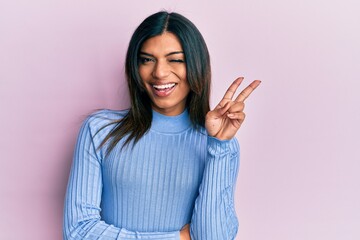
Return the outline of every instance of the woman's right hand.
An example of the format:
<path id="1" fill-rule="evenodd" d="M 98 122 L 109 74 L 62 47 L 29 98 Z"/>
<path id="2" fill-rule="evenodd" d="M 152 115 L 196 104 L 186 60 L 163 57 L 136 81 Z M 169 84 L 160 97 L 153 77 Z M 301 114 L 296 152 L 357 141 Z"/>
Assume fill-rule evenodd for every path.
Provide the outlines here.
<path id="1" fill-rule="evenodd" d="M 244 102 L 254 90 L 258 87 L 261 82 L 260 80 L 255 80 L 247 87 L 234 99 L 233 98 L 239 86 L 242 82 L 244 78 L 240 77 L 233 82 L 228 89 L 225 94 L 223 98 L 215 108 L 207 113 L 206 116 L 205 128 L 210 136 L 217 138 L 221 140 L 229 140 L 234 137 L 243 122 L 245 118 L 244 109 Z"/>
<path id="2" fill-rule="evenodd" d="M 190 226 L 191 225 L 187 224 L 180 230 L 180 240 L 191 240 L 190 233 Z"/>

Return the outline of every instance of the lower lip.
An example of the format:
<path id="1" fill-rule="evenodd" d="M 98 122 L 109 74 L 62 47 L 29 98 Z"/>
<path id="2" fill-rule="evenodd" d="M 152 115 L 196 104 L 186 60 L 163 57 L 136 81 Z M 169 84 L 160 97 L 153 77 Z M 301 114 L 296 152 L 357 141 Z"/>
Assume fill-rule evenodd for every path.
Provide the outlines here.
<path id="1" fill-rule="evenodd" d="M 152 90 L 154 94 L 155 95 L 159 97 L 165 97 L 169 95 L 173 92 L 177 85 L 173 86 L 172 88 L 168 88 L 163 90 L 158 90 L 153 87 L 152 86 Z"/>

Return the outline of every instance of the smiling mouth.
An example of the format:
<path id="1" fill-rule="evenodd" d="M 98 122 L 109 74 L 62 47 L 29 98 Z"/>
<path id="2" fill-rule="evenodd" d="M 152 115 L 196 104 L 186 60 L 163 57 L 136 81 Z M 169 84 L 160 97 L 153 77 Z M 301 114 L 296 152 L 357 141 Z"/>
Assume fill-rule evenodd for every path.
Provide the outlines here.
<path id="1" fill-rule="evenodd" d="M 158 91 L 164 91 L 168 90 L 172 88 L 177 84 L 173 83 L 169 83 L 171 84 L 157 85 L 153 85 L 153 89 L 154 88 Z"/>
<path id="2" fill-rule="evenodd" d="M 170 83 L 168 84 L 156 85 L 152 85 L 153 93 L 158 96 L 160 97 L 164 97 L 169 95 L 174 89 L 177 84 L 175 83 Z"/>

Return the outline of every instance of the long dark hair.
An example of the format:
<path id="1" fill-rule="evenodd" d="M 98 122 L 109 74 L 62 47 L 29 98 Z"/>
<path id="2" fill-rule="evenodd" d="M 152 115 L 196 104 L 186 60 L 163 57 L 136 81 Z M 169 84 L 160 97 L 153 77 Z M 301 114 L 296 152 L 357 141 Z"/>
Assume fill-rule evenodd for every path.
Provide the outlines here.
<path id="1" fill-rule="evenodd" d="M 209 102 L 211 75 L 210 58 L 206 44 L 200 32 L 192 22 L 178 13 L 161 11 L 146 18 L 138 27 L 133 34 L 129 44 L 126 57 L 125 70 L 131 101 L 131 106 L 127 114 L 121 119 L 111 123 L 116 125 L 114 127 L 101 143 L 100 148 L 110 139 L 110 144 L 107 153 L 111 151 L 122 138 L 126 137 L 124 146 L 132 142 L 136 143 L 151 127 L 152 117 L 151 101 L 147 94 L 145 87 L 139 73 L 138 67 L 140 62 L 139 57 L 139 53 L 143 43 L 149 38 L 160 35 L 165 32 L 171 32 L 177 36 L 182 46 L 185 57 L 187 80 L 190 86 L 190 92 L 187 98 L 187 106 L 191 121 L 195 127 L 204 126 L 206 113 L 209 111 Z"/>

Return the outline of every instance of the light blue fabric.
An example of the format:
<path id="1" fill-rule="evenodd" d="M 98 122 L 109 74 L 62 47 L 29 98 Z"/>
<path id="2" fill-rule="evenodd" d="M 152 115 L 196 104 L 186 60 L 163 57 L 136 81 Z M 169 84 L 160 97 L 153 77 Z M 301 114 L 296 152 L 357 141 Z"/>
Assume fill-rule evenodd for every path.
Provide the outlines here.
<path id="1" fill-rule="evenodd" d="M 121 148 L 125 140 L 121 140 L 109 155 L 105 155 L 107 144 L 98 150 L 98 146 L 114 125 L 109 126 L 97 131 L 112 120 L 121 119 L 127 111 L 101 110 L 90 116 L 84 122 L 80 131 L 75 149 L 73 162 L 69 179 L 65 201 L 63 234 L 65 239 L 69 240 L 92 239 L 117 239 L 121 240 L 134 239 L 179 239 L 179 231 L 185 224 L 190 223 L 191 236 L 193 240 L 199 239 L 210 240 L 234 239 L 238 228 L 238 223 L 234 208 L 234 190 L 239 164 L 239 146 L 236 139 L 221 141 L 215 138 L 209 137 L 204 129 L 197 130 L 192 126 L 187 110 L 175 117 L 165 116 L 153 111 L 153 119 L 151 129 L 133 146 Z"/>

